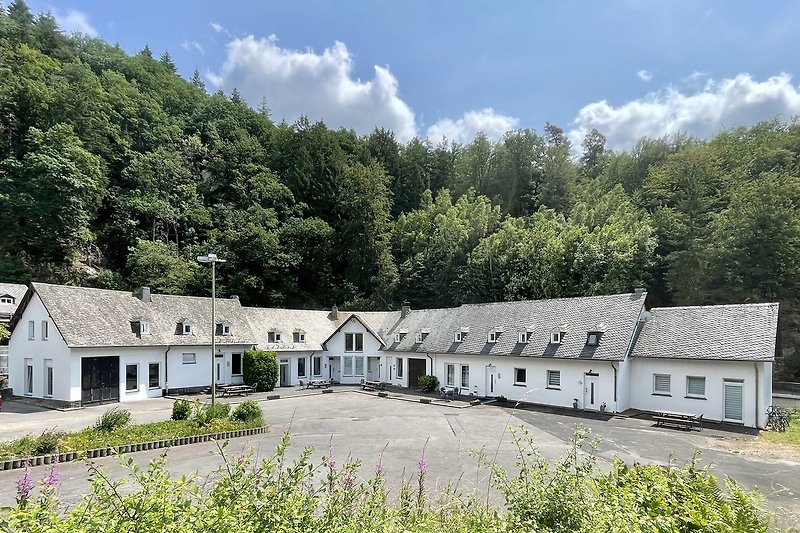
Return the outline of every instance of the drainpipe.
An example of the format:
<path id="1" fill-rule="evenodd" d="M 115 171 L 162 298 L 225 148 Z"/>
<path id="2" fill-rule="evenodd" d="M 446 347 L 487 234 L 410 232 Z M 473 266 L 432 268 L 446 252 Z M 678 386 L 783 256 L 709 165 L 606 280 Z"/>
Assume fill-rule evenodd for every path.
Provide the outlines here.
<path id="1" fill-rule="evenodd" d="M 759 410 L 759 379 L 758 362 L 754 362 L 755 374 L 755 398 L 756 396 L 755 405 L 755 427 L 759 428 L 758 420 L 760 411 Z"/>
<path id="2" fill-rule="evenodd" d="M 426 356 L 430 359 L 431 365 L 431 375 L 435 375 L 434 362 L 434 360 L 427 351 L 426 353 Z"/>
<path id="3" fill-rule="evenodd" d="M 614 395 L 615 409 L 616 411 L 617 395 L 618 384 L 617 382 L 618 370 L 612 361 L 611 366 L 614 371 Z"/>
<path id="4" fill-rule="evenodd" d="M 164 390 L 162 396 L 166 396 L 168 393 L 168 353 L 172 347 L 172 345 L 168 345 L 164 355 L 164 371 L 165 369 L 164 377 L 165 375 Z"/>

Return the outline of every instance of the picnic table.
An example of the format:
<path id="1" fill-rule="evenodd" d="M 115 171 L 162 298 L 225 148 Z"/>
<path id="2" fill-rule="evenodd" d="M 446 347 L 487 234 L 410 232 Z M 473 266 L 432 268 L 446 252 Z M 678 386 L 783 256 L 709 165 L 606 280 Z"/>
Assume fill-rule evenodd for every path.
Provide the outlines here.
<path id="1" fill-rule="evenodd" d="M 313 388 L 317 389 L 322 388 L 327 388 L 331 386 L 331 381 L 327 380 L 309 380 L 305 385 L 306 390 L 307 389 Z"/>
<path id="2" fill-rule="evenodd" d="M 384 390 L 385 388 L 384 383 L 380 381 L 374 380 L 367 380 L 362 382 L 362 390 Z"/>
<path id="3" fill-rule="evenodd" d="M 670 411 L 660 411 L 653 417 L 656 422 L 656 426 L 672 426 L 690 430 L 696 427 L 700 430 L 702 430 L 702 414 L 676 412 Z"/>
<path id="4" fill-rule="evenodd" d="M 220 396 L 223 397 L 227 396 L 229 397 L 235 394 L 240 396 L 243 395 L 248 395 L 256 391 L 256 385 L 251 386 L 242 384 L 240 385 L 224 385 L 219 387 L 220 391 Z"/>

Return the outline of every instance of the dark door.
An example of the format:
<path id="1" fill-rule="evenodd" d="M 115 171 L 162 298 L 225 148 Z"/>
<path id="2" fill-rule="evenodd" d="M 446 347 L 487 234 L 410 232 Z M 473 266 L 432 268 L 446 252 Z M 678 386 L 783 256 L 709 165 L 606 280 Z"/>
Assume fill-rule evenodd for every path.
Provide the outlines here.
<path id="1" fill-rule="evenodd" d="M 106 403 L 119 401 L 119 356 L 105 357 L 82 358 L 82 404 Z"/>
<path id="2" fill-rule="evenodd" d="M 426 374 L 426 360 L 422 359 L 408 358 L 408 369 L 409 387 L 416 388 L 418 385 L 418 379 Z"/>

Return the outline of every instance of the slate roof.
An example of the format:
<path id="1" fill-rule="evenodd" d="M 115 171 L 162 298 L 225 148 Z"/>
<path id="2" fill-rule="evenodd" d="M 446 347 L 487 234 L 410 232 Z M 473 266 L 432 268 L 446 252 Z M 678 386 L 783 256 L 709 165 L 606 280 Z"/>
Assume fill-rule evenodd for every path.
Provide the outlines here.
<path id="1" fill-rule="evenodd" d="M 654 308 L 649 311 L 651 315 L 642 327 L 635 345 L 632 356 L 637 357 L 718 360 L 767 361 L 774 360 L 779 306 L 777 303 Z"/>
<path id="2" fill-rule="evenodd" d="M 10 318 L 14 313 L 27 291 L 27 286 L 22 284 L 0 283 L 0 296 L 10 295 L 15 299 L 15 304 L 10 304 L 0 303 L 0 317 L 6 318 Z"/>
<path id="3" fill-rule="evenodd" d="M 454 308 L 414 310 L 389 331 L 387 351 L 415 352 L 500 355 L 602 360 L 620 360 L 624 358 L 644 303 L 646 292 L 629 294 L 465 305 Z M 586 346 L 587 332 L 606 327 L 598 346 Z M 561 344 L 550 344 L 551 331 L 564 325 L 566 332 Z M 528 343 L 518 343 L 518 334 L 530 328 L 532 333 Z M 488 343 L 488 333 L 498 327 L 502 329 L 496 343 Z M 454 342 L 454 334 L 462 328 L 470 328 L 461 343 Z M 421 343 L 415 343 L 416 334 L 424 330 L 430 331 Z M 403 330 L 407 332 L 400 342 L 394 342 L 394 333 Z"/>
<path id="4" fill-rule="evenodd" d="M 130 292 L 39 283 L 31 284 L 39 295 L 58 329 L 68 345 L 72 347 L 128 346 L 207 345 L 211 344 L 211 302 L 209 297 L 180 296 L 152 294 L 150 302 L 144 302 Z M 231 336 L 217 335 L 216 340 L 219 345 L 239 345 L 256 344 L 256 339 L 237 299 L 216 298 L 216 322 L 231 324 Z M 132 330 L 131 321 L 140 318 L 150 323 L 150 334 L 140 336 Z M 179 322 L 185 317 L 194 323 L 194 335 L 176 335 Z"/>

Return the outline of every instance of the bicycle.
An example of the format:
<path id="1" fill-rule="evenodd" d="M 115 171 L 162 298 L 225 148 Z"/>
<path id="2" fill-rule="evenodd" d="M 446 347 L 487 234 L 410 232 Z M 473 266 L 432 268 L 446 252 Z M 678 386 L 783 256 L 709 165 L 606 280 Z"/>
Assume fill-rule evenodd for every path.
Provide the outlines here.
<path id="1" fill-rule="evenodd" d="M 768 418 L 767 421 L 767 426 L 778 432 L 785 432 L 789 424 L 789 416 L 787 411 L 778 406 L 773 406 L 769 407 L 766 413 Z"/>

